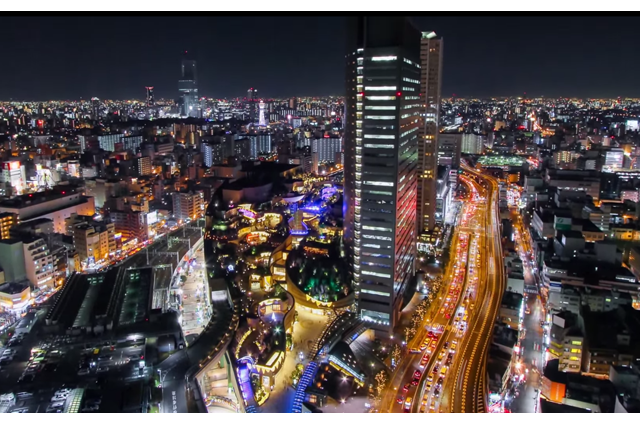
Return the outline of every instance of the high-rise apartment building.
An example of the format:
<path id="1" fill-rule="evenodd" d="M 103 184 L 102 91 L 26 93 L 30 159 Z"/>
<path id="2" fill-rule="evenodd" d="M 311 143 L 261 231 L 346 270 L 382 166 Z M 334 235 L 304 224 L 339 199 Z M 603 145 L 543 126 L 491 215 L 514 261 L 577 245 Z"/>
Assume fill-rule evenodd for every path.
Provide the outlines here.
<path id="1" fill-rule="evenodd" d="M 73 231 L 73 241 L 80 260 L 89 264 L 103 260 L 107 260 L 110 254 L 116 253 L 115 229 L 115 225 L 111 223 L 103 223 L 93 222 L 91 223 L 84 223 L 75 225 Z"/>
<path id="2" fill-rule="evenodd" d="M 152 174 L 151 160 L 149 156 L 144 156 L 137 159 L 138 165 L 138 174 L 141 176 L 147 176 Z"/>
<path id="3" fill-rule="evenodd" d="M 34 288 L 41 290 L 53 288 L 55 284 L 53 258 L 47 245 L 44 239 L 33 236 L 22 239 L 23 245 L 24 263 L 26 271 L 26 275 Z"/>
<path id="4" fill-rule="evenodd" d="M 147 213 L 140 211 L 111 211 L 109 214 L 111 221 L 114 225 L 116 234 L 120 234 L 123 242 L 126 242 L 135 239 L 139 242 L 144 242 L 149 238 L 148 231 Z"/>
<path id="5" fill-rule="evenodd" d="M 125 136 L 121 137 L 122 149 L 125 150 L 130 150 L 136 153 L 143 141 L 142 135 L 132 136 Z"/>
<path id="6" fill-rule="evenodd" d="M 187 193 L 179 192 L 173 193 L 173 209 L 174 217 L 179 220 L 195 220 L 204 217 L 205 210 L 204 193 L 201 191 Z"/>
<path id="7" fill-rule="evenodd" d="M 122 137 L 123 139 L 123 134 L 110 134 L 106 135 L 102 135 L 98 136 L 98 139 L 101 150 L 102 149 L 109 152 L 113 152 L 116 151 L 116 144 L 120 144 Z"/>
<path id="8" fill-rule="evenodd" d="M 204 143 L 200 146 L 204 157 L 203 161 L 205 166 L 210 167 L 215 164 L 219 164 L 222 163 L 224 156 L 224 146 L 220 143 L 213 142 L 209 143 Z"/>
<path id="9" fill-rule="evenodd" d="M 484 143 L 483 136 L 471 133 L 466 133 L 462 135 L 461 153 L 476 155 L 481 155 L 484 151 Z"/>
<path id="10" fill-rule="evenodd" d="M 415 273 L 416 207 L 419 118 L 422 108 L 420 98 L 420 33 L 404 17 L 356 17 L 349 24 L 346 85 L 346 129 L 344 137 L 345 165 L 345 240 L 360 317 L 371 324 L 372 329 L 389 334 L 399 317 L 404 293 Z"/>
<path id="11" fill-rule="evenodd" d="M 423 234 L 432 232 L 435 226 L 436 190 L 438 128 L 440 111 L 441 95 L 443 44 L 442 38 L 437 37 L 434 32 L 423 32 L 421 39 L 420 61 L 421 67 L 421 84 L 420 88 L 422 95 L 424 111 L 420 125 L 420 137 L 418 147 L 418 189 L 417 193 L 418 217 L 418 233 Z"/>
<path id="12" fill-rule="evenodd" d="M 181 78 L 179 81 L 179 89 L 181 100 L 181 113 L 183 116 L 194 117 L 200 117 L 198 89 L 197 84 L 197 72 L 196 61 L 189 58 L 188 52 L 186 52 L 182 61 L 181 70 Z"/>

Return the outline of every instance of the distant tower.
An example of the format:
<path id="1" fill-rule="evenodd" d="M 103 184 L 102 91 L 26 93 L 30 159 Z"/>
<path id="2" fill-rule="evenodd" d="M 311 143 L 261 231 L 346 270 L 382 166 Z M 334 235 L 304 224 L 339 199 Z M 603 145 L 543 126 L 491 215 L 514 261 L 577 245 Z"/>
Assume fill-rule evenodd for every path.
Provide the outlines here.
<path id="1" fill-rule="evenodd" d="M 147 95 L 146 97 L 147 107 L 151 107 L 154 106 L 155 102 L 154 99 L 154 95 L 153 91 L 154 87 L 146 87 L 146 91 Z"/>
<path id="2" fill-rule="evenodd" d="M 265 105 L 263 101 L 260 101 L 259 106 L 259 126 L 261 126 L 266 127 L 265 112 Z"/>
<path id="3" fill-rule="evenodd" d="M 257 99 L 256 95 L 257 91 L 253 88 L 250 88 L 247 92 L 246 104 L 249 114 L 249 123 L 255 123 L 256 117 L 256 105 Z"/>
<path id="4" fill-rule="evenodd" d="M 199 117 L 199 109 L 197 79 L 197 72 L 196 61 L 190 58 L 185 50 L 181 68 L 181 78 L 179 81 L 179 90 L 181 98 L 181 113 L 186 116 L 193 117 Z"/>
<path id="5" fill-rule="evenodd" d="M 92 119 L 97 120 L 100 118 L 99 113 L 99 105 L 100 101 L 98 97 L 93 97 L 92 99 L 91 97 L 92 107 Z"/>

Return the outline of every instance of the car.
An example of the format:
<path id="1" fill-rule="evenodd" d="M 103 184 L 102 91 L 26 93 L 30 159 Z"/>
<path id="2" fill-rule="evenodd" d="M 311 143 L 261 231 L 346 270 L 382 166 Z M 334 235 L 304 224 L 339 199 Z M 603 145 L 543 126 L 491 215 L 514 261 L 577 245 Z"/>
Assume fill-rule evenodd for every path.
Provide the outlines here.
<path id="1" fill-rule="evenodd" d="M 451 353 L 454 353 L 457 347 L 457 341 L 453 341 L 450 348 Z"/>
<path id="2" fill-rule="evenodd" d="M 64 406 L 65 405 L 65 401 L 63 400 L 59 400 L 61 401 L 56 401 L 50 404 L 49 407 L 52 408 L 60 408 Z"/>
<path id="3" fill-rule="evenodd" d="M 404 393 L 408 392 L 411 386 L 411 385 L 412 384 L 408 383 L 404 385 L 402 390 Z"/>
<path id="4" fill-rule="evenodd" d="M 421 375 L 422 377 L 422 372 L 418 370 L 415 370 L 413 376 L 414 379 L 420 379 Z"/>
<path id="5" fill-rule="evenodd" d="M 27 413 L 29 412 L 29 408 L 20 408 L 22 409 L 15 410 L 10 413 Z"/>
<path id="6" fill-rule="evenodd" d="M 107 360 L 111 360 L 112 358 L 112 356 L 110 355 L 102 355 L 98 357 L 98 360 L 103 361 Z"/>
<path id="7" fill-rule="evenodd" d="M 78 375 L 81 376 L 88 375 L 90 373 L 89 369 L 85 368 L 78 370 Z"/>
<path id="8" fill-rule="evenodd" d="M 448 369 L 448 368 L 445 364 L 445 367 L 444 365 L 440 371 L 441 377 L 445 375 Z"/>
<path id="9" fill-rule="evenodd" d="M 63 413 L 63 410 L 58 408 L 53 408 L 49 407 L 46 409 L 46 413 Z"/>
<path id="10" fill-rule="evenodd" d="M 19 398 L 29 398 L 33 396 L 33 393 L 25 392 L 20 392 L 15 394 L 15 396 Z"/>
<path id="11" fill-rule="evenodd" d="M 419 382 L 419 379 L 414 379 L 411 383 L 412 386 L 418 386 Z"/>
<path id="12" fill-rule="evenodd" d="M 427 381 L 430 382 L 432 381 L 434 376 L 433 374 L 429 374 L 427 378 Z"/>
<path id="13" fill-rule="evenodd" d="M 69 394 L 56 394 L 51 398 L 51 402 L 62 402 L 67 399 L 68 395 Z"/>
<path id="14" fill-rule="evenodd" d="M 54 395 L 57 396 L 62 396 L 66 397 L 71 393 L 71 389 L 61 389 L 63 390 L 56 391 Z"/>
<path id="15" fill-rule="evenodd" d="M 8 364 L 12 362 L 13 358 L 13 356 L 7 356 L 9 355 L 0 357 L 0 364 Z"/>
<path id="16" fill-rule="evenodd" d="M 90 412 L 94 412 L 98 410 L 99 410 L 99 406 L 95 406 L 91 405 L 93 406 L 87 406 L 82 409 L 81 412 L 87 413 Z"/>
<path id="17" fill-rule="evenodd" d="M 441 388 L 437 387 L 434 390 L 433 396 L 438 397 L 440 394 L 440 389 Z"/>
<path id="18" fill-rule="evenodd" d="M 408 413 L 411 407 L 412 401 L 412 397 L 407 397 L 407 398 L 404 404 L 404 411 Z"/>
<path id="19" fill-rule="evenodd" d="M 449 346 L 449 342 L 447 340 L 444 344 L 443 348 L 446 350 L 446 348 L 447 350 Z"/>
<path id="20" fill-rule="evenodd" d="M 97 373 L 101 373 L 109 371 L 109 367 L 105 366 L 101 367 L 98 367 L 97 369 Z"/>
<path id="21" fill-rule="evenodd" d="M 425 385 L 425 389 L 427 392 L 431 390 L 432 386 L 432 382 L 427 382 L 426 387 Z"/>
<path id="22" fill-rule="evenodd" d="M 436 388 L 440 388 L 442 386 L 444 379 L 443 375 L 442 377 L 441 375 L 436 383 Z"/>
<path id="23" fill-rule="evenodd" d="M 404 397 L 400 396 L 402 397 L 398 397 L 396 400 L 396 401 L 398 404 L 402 404 L 404 401 Z"/>

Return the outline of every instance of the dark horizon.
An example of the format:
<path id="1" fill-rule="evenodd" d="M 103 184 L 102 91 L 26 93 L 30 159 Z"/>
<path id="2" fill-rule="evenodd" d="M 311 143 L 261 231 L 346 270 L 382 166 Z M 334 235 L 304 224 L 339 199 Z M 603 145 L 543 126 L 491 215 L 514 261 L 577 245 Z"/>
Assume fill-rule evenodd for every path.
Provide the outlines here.
<path id="1" fill-rule="evenodd" d="M 344 89 L 345 17 L 60 17 L 0 17 L 0 32 L 6 40 L 15 40 L 4 46 L 5 67 L 0 67 L 0 100 L 33 101 L 99 98 L 117 100 L 144 99 L 146 86 L 155 86 L 156 99 L 177 99 L 182 56 L 186 49 L 197 61 L 199 96 L 214 98 L 236 98 L 245 96 L 248 88 L 256 87 L 258 97 L 277 98 L 308 96 L 343 96 Z M 443 97 L 481 98 L 519 96 L 526 92 L 528 96 L 595 98 L 640 97 L 636 73 L 640 58 L 629 54 L 628 44 L 619 41 L 639 39 L 640 30 L 634 17 L 421 17 L 411 18 L 420 31 L 433 30 L 444 39 Z M 126 28 L 126 39 L 113 34 L 117 28 Z"/>

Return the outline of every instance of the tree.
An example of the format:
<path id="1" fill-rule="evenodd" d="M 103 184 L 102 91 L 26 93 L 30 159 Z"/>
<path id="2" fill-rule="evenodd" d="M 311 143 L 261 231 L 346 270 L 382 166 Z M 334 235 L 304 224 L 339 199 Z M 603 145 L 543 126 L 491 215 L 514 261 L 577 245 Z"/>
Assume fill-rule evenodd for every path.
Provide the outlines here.
<path id="1" fill-rule="evenodd" d="M 377 398 L 381 397 L 382 393 L 384 390 L 388 381 L 388 377 L 386 371 L 382 370 L 375 376 L 376 385 L 375 389 Z"/>
<path id="2" fill-rule="evenodd" d="M 399 362 L 401 355 L 402 352 L 398 344 L 395 344 L 392 351 L 392 358 L 395 365 L 397 365 Z"/>

